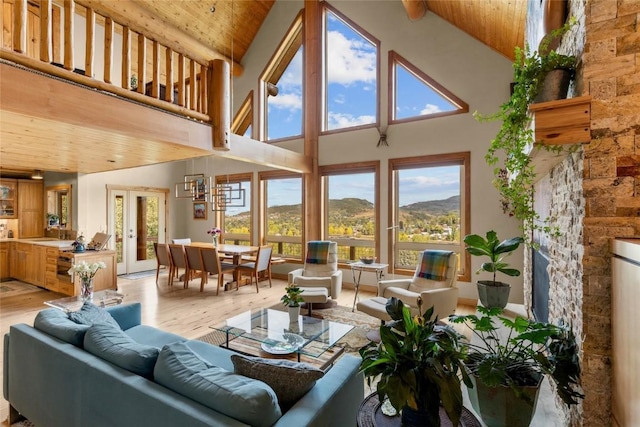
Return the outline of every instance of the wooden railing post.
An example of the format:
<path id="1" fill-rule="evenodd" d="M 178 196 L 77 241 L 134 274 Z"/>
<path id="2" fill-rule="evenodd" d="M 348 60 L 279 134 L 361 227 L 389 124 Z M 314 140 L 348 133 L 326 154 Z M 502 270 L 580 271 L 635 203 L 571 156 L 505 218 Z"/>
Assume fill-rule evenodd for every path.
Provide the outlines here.
<path id="1" fill-rule="evenodd" d="M 165 99 L 167 102 L 174 103 L 174 93 L 173 70 L 173 50 L 167 47 L 166 49 L 165 68 L 166 66 L 165 73 L 166 74 L 165 81 Z"/>
<path id="2" fill-rule="evenodd" d="M 51 43 L 52 29 L 51 23 L 52 11 L 52 0 L 40 0 L 40 14 L 41 12 L 40 21 L 40 60 L 49 63 L 52 61 Z"/>
<path id="3" fill-rule="evenodd" d="M 159 99 L 160 71 L 159 46 L 158 42 L 155 40 L 153 41 L 152 64 L 152 72 L 153 70 L 152 79 L 152 85 L 151 96 L 154 98 Z"/>
<path id="4" fill-rule="evenodd" d="M 74 59 L 74 27 L 75 5 L 74 0 L 64 0 L 64 68 L 71 71 L 75 70 Z"/>
<path id="5" fill-rule="evenodd" d="M 95 37 L 95 14 L 94 10 L 90 8 L 86 8 L 85 16 L 86 22 L 86 35 L 85 58 L 85 75 L 93 78 L 94 74 L 94 69 Z"/>
<path id="6" fill-rule="evenodd" d="M 185 74 L 184 57 L 181 53 L 178 56 L 178 106 L 185 106 Z"/>
<path id="7" fill-rule="evenodd" d="M 211 70 L 210 74 L 209 95 L 209 115 L 211 119 L 213 149 L 218 150 L 229 150 L 230 126 L 230 72 L 229 65 L 226 61 L 217 59 L 210 62 L 210 66 Z"/>
<path id="8" fill-rule="evenodd" d="M 27 0 L 14 0 L 14 11 L 13 46 L 13 50 L 20 53 L 26 54 L 27 50 Z"/>
<path id="9" fill-rule="evenodd" d="M 131 71 L 131 32 L 128 26 L 123 26 L 122 43 L 122 78 L 121 87 L 125 89 L 130 89 Z"/>
<path id="10" fill-rule="evenodd" d="M 107 83 L 112 83 L 111 72 L 112 70 L 114 38 L 114 24 L 111 18 L 107 17 L 105 20 L 105 29 L 104 52 L 104 81 Z"/>
<path id="11" fill-rule="evenodd" d="M 196 78 L 197 80 L 196 71 L 196 63 L 192 58 L 189 62 L 189 101 L 188 108 L 195 110 L 197 109 L 196 96 Z"/>
<path id="12" fill-rule="evenodd" d="M 137 92 L 143 94 L 145 93 L 146 79 L 146 37 L 141 34 L 138 34 L 138 83 Z"/>

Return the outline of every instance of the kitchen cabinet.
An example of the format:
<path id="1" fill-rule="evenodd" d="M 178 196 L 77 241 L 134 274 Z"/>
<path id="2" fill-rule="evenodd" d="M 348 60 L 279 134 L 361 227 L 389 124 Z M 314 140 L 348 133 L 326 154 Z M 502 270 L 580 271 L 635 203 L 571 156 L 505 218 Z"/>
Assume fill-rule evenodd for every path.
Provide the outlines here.
<path id="1" fill-rule="evenodd" d="M 10 270 L 10 254 L 11 242 L 0 242 L 0 280 L 7 279 L 11 277 Z"/>
<path id="2" fill-rule="evenodd" d="M 19 220 L 19 238 L 24 238 L 43 237 L 45 228 L 44 222 L 45 220 L 44 209 L 44 187 L 42 181 L 18 180 L 17 194 L 18 198 L 18 204 L 17 217 Z"/>
<path id="3" fill-rule="evenodd" d="M 0 182 L 0 218 L 7 219 L 11 219 L 16 218 L 18 213 L 17 208 L 17 181 L 10 179 L 2 179 Z"/>

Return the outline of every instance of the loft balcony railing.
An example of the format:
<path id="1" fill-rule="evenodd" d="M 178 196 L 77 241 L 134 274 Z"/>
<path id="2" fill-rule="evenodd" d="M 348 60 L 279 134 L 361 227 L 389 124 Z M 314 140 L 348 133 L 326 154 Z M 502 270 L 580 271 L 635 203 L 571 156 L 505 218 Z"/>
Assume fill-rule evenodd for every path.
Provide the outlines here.
<path id="1" fill-rule="evenodd" d="M 0 33 L 0 58 L 19 65 L 144 104 L 204 122 L 211 122 L 209 111 L 212 94 L 209 82 L 213 68 L 212 62 L 198 61 L 192 58 L 185 52 L 177 52 L 158 41 L 146 37 L 140 28 L 133 28 L 118 23 L 110 17 L 98 14 L 90 7 L 83 6 L 72 0 L 66 0 L 55 3 L 51 0 L 3 0 L 4 31 Z"/>

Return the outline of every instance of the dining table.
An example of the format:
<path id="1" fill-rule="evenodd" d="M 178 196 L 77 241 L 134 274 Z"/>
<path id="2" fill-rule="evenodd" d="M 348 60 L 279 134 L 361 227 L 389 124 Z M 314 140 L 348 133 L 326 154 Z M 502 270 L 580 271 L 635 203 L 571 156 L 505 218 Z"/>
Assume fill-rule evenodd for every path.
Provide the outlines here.
<path id="1" fill-rule="evenodd" d="M 240 245 L 230 244 L 223 244 L 219 243 L 216 247 L 218 254 L 223 254 L 231 258 L 234 265 L 238 265 L 241 263 L 242 257 L 255 254 L 259 251 L 259 246 Z M 213 243 L 209 242 L 192 242 L 186 246 L 205 248 L 209 248 L 213 247 Z M 225 290 L 229 289 L 231 284 L 226 282 L 225 286 Z M 234 271 L 234 281 L 238 281 L 237 273 Z"/>

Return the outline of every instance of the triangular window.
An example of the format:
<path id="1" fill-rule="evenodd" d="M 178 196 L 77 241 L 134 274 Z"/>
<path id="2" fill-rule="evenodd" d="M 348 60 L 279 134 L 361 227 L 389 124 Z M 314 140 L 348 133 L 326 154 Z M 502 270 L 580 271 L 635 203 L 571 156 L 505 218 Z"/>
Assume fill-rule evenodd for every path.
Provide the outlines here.
<path id="1" fill-rule="evenodd" d="M 444 116 L 469 112 L 468 105 L 395 52 L 389 51 L 389 71 L 391 82 L 389 99 L 391 104 L 389 110 L 390 115 L 389 122 L 392 123 Z"/>
<path id="2" fill-rule="evenodd" d="M 243 103 L 240 107 L 233 120 L 231 127 L 231 131 L 235 134 L 245 136 L 251 138 L 252 136 L 251 132 L 252 128 L 253 116 L 253 91 L 250 91 L 249 95 L 245 99 Z"/>

